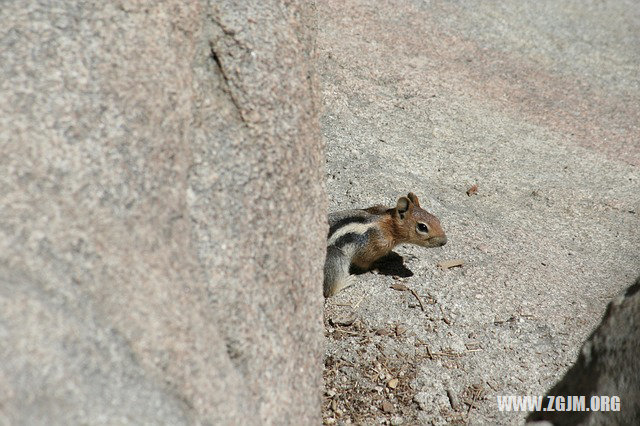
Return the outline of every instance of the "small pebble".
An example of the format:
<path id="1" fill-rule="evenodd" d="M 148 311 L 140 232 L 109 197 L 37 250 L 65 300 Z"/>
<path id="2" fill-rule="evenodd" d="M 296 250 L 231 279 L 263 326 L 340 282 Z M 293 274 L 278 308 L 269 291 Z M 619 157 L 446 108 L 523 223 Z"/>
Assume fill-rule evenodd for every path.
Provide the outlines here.
<path id="1" fill-rule="evenodd" d="M 457 397 L 453 391 L 447 388 L 446 392 L 449 399 L 450 403 L 451 406 L 454 411 L 458 411 L 460 407 L 459 402 Z"/>
<path id="2" fill-rule="evenodd" d="M 384 400 L 382 404 L 382 410 L 387 413 L 390 413 L 394 411 L 395 409 L 392 403 L 388 401 Z"/>
<path id="3" fill-rule="evenodd" d="M 400 416 L 393 416 L 391 420 L 391 425 L 394 426 L 398 426 L 403 424 L 404 422 L 403 418 Z"/>
<path id="4" fill-rule="evenodd" d="M 489 246 L 485 244 L 479 244 L 477 247 L 478 250 L 484 253 L 488 253 L 489 251 Z"/>

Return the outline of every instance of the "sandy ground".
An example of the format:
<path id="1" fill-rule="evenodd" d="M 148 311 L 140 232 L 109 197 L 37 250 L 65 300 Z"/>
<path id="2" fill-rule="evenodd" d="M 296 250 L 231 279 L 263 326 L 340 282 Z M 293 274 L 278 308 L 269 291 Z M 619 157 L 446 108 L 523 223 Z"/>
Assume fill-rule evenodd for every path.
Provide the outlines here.
<path id="1" fill-rule="evenodd" d="M 321 125 L 327 148 L 327 183 L 331 211 L 382 204 L 393 205 L 398 197 L 412 190 L 420 197 L 422 205 L 441 219 L 450 243 L 436 250 L 404 245 L 395 250 L 403 258 L 375 273 L 358 275 L 355 285 L 326 302 L 325 423 L 449 424 L 522 424 L 527 413 L 499 412 L 496 395 L 541 395 L 558 380 L 575 359 L 581 343 L 599 321 L 610 298 L 631 284 L 640 271 L 640 6 L 634 1 L 457 2 L 441 1 L 326 1 L 318 2 L 318 63 L 324 108 Z M 437 262 L 462 258 L 464 267 L 440 271 Z M 469 197 L 465 192 L 476 183 L 478 193 Z"/>

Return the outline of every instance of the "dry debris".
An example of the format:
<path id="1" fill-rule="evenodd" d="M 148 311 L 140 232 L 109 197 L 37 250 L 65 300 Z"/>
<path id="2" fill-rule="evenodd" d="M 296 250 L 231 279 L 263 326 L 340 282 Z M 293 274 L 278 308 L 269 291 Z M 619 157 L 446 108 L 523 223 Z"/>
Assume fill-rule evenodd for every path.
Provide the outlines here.
<path id="1" fill-rule="evenodd" d="M 461 259 L 451 259 L 453 260 L 442 261 L 437 264 L 438 267 L 443 270 L 446 270 L 457 267 L 461 267 L 464 265 L 464 261 Z"/>

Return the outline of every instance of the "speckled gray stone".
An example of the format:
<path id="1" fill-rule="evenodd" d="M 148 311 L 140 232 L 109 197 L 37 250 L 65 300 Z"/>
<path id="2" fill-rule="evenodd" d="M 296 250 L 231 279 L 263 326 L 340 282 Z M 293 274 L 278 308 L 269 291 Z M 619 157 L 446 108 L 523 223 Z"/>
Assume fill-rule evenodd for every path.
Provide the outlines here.
<path id="1" fill-rule="evenodd" d="M 413 190 L 425 208 L 439 217 L 448 238 L 448 245 L 434 250 L 402 245 L 396 250 L 412 274 L 400 281 L 429 303 L 422 312 L 412 294 L 393 290 L 394 276 L 368 273 L 356 276 L 355 284 L 328 301 L 326 314 L 338 317 L 353 315 L 366 331 L 401 322 L 407 326 L 406 339 L 390 339 L 379 352 L 363 352 L 357 341 L 328 338 L 327 353 L 339 360 L 345 351 L 356 354 L 352 372 L 364 371 L 379 353 L 416 351 L 415 393 L 427 401 L 439 397 L 448 380 L 461 401 L 460 409 L 417 411 L 416 403 L 402 407 L 406 423 L 433 422 L 483 424 L 519 424 L 525 421 L 526 412 L 499 412 L 496 395 L 544 395 L 575 361 L 582 344 L 600 320 L 608 302 L 640 274 L 640 48 L 640 9 L 634 0 L 499 1 L 411 0 L 318 1 L 318 66 L 324 106 L 321 124 L 327 147 L 327 174 L 330 211 L 393 203 L 398 196 Z M 436 264 L 450 259 L 463 259 L 464 267 L 443 271 Z M 367 375 L 351 373 L 334 379 L 366 384 Z M 457 358 L 427 356 L 425 346 L 433 352 L 453 350 Z M 381 413 L 359 413 L 369 424 L 383 421 Z M 483 391 L 470 411 L 467 406 L 475 388 Z M 478 193 L 471 197 L 465 192 L 477 183 Z M 416 346 L 411 336 L 425 343 Z"/>
<path id="2" fill-rule="evenodd" d="M 638 355 L 640 350 L 640 279 L 609 304 L 600 324 L 582 346 L 578 359 L 562 378 L 548 391 L 547 395 L 556 396 L 584 396 L 585 407 L 590 407 L 591 411 L 540 411 L 529 415 L 528 420 L 536 421 L 547 420 L 558 426 L 578 424 L 591 425 L 620 425 L 640 423 L 640 359 Z M 608 406 L 614 409 L 606 410 L 602 405 L 598 411 L 590 402 L 592 396 L 619 397 L 619 402 Z M 544 406 L 549 403 L 545 399 Z"/>
<path id="3" fill-rule="evenodd" d="M 0 338 L 0 424 L 223 424 L 306 423 L 318 421 L 321 368 L 321 281 L 326 225 L 326 203 L 322 181 L 323 154 L 317 126 L 313 76 L 314 10 L 308 3 L 177 1 L 143 3 L 128 1 L 8 2 L 0 9 Z"/>

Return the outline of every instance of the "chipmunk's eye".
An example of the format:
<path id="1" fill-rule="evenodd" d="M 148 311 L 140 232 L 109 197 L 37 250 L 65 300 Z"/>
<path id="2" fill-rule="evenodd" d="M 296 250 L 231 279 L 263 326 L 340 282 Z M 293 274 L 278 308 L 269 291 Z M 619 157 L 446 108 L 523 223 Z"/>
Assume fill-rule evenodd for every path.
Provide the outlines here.
<path id="1" fill-rule="evenodd" d="M 429 231 L 429 230 L 426 224 L 422 223 L 418 223 L 417 226 L 417 231 L 421 233 L 428 233 Z"/>

